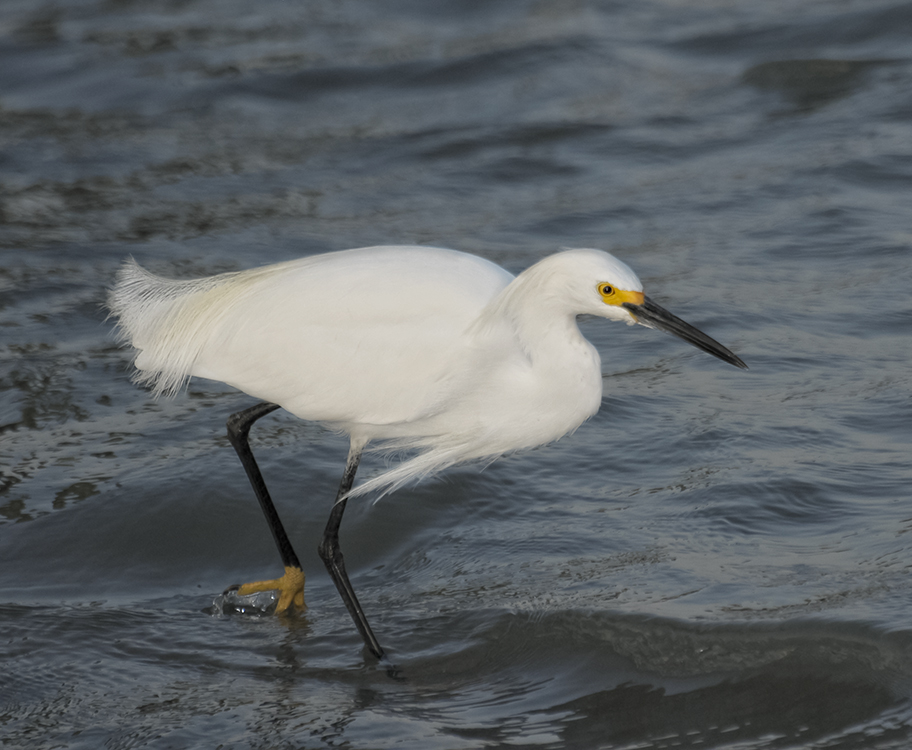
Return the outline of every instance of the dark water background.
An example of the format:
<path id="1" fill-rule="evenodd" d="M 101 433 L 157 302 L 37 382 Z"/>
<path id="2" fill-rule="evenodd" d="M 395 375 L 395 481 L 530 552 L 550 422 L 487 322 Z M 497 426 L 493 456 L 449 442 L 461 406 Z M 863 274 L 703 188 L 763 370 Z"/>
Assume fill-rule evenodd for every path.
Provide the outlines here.
<path id="1" fill-rule="evenodd" d="M 912 303 L 912 4 L 895 0 L 492 2 L 2 0 L 0 18 L 0 746 L 15 748 L 905 748 L 912 745 L 912 449 Z M 115 346 L 101 306 L 118 264 L 129 254 L 156 271 L 186 278 L 371 243 L 432 243 L 478 253 L 516 272 L 561 246 L 604 246 L 634 266 L 654 298 L 734 349 L 752 368 L 744 373 L 657 332 L 597 322 L 584 325 L 604 356 L 603 411 L 570 438 L 487 467 L 462 469 L 380 501 L 352 503 L 342 530 L 349 570 L 374 627 L 400 671 L 395 679 L 367 655 L 314 550 L 345 460 L 346 441 L 285 415 L 268 416 L 255 428 L 254 445 L 308 574 L 308 613 L 292 618 L 213 616 L 210 602 L 228 584 L 279 573 L 272 541 L 224 433 L 225 417 L 251 402 L 223 385 L 198 380 L 174 400 L 156 402 L 129 381 L 130 354 Z"/>

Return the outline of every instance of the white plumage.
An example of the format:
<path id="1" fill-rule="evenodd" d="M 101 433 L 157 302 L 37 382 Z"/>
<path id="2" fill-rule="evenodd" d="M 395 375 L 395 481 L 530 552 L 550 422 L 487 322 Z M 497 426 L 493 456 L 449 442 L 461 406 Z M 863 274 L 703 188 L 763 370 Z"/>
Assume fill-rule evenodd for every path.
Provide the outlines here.
<path id="1" fill-rule="evenodd" d="M 602 393 L 599 355 L 577 330 L 576 315 L 585 313 L 636 323 L 624 307 L 605 304 L 595 287 L 605 281 L 620 289 L 639 292 L 643 287 L 628 266 L 598 250 L 570 250 L 548 257 L 516 278 L 495 264 L 473 255 L 437 248 L 394 246 L 358 249 L 319 255 L 251 270 L 190 281 L 167 280 L 149 273 L 131 260 L 121 270 L 109 303 L 124 336 L 137 350 L 137 381 L 151 386 L 156 394 L 176 392 L 190 375 L 222 381 L 260 399 L 276 403 L 300 418 L 318 421 L 350 435 L 356 445 L 383 438 L 389 446 L 419 449 L 420 455 L 355 489 L 352 494 L 394 487 L 462 461 L 490 457 L 552 441 L 572 431 L 598 410 Z"/>

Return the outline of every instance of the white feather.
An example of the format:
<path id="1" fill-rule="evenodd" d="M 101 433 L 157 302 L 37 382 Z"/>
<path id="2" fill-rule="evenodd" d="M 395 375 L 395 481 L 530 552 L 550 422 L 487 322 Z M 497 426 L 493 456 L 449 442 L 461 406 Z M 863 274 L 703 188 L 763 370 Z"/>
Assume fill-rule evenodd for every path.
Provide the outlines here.
<path id="1" fill-rule="evenodd" d="M 278 404 L 301 418 L 319 421 L 350 435 L 356 445 L 379 439 L 388 447 L 418 454 L 355 489 L 352 494 L 392 489 L 465 461 L 489 458 L 554 440 L 570 432 L 597 411 L 601 398 L 601 368 L 598 354 L 577 330 L 576 315 L 589 314 L 633 322 L 626 309 L 605 305 L 596 292 L 597 283 L 608 282 L 630 291 L 641 291 L 640 282 L 629 268 L 601 250 L 570 250 L 550 256 L 515 278 L 498 266 L 475 256 L 438 248 L 395 246 L 341 251 L 240 272 L 187 281 L 160 278 L 130 260 L 122 267 L 108 301 L 123 338 L 137 349 L 135 380 L 151 387 L 155 395 L 176 393 L 191 375 L 223 381 L 254 396 Z"/>

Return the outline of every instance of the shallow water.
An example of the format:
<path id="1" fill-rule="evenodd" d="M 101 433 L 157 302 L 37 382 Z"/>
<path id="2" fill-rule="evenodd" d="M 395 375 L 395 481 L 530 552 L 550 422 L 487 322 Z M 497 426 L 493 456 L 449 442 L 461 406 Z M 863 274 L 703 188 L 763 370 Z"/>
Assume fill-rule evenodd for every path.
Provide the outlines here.
<path id="1" fill-rule="evenodd" d="M 912 7 L 896 2 L 367 3 L 61 2 L 50 7 L 9 0 L 0 6 L 0 694 L 0 739 L 7 748 L 678 748 L 907 748 L 912 738 L 910 322 L 912 194 Z M 351 502 L 342 531 L 349 573 L 391 662 L 378 664 L 366 652 L 314 550 L 345 461 L 346 441 L 279 412 L 254 428 L 254 448 L 308 574 L 306 614 L 286 618 L 214 615 L 211 601 L 227 584 L 277 575 L 280 560 L 224 432 L 224 420 L 251 401 L 221 384 L 196 380 L 176 399 L 157 401 L 130 383 L 130 354 L 116 346 L 101 303 L 117 267 L 128 254 L 158 272 L 187 278 L 365 244 L 432 243 L 478 253 L 516 272 L 561 246 L 604 246 L 635 267 L 652 297 L 735 350 L 752 368 L 742 373 L 666 335 L 595 321 L 581 324 L 603 355 L 605 395 L 602 411 L 569 438 L 484 468 L 467 467 L 380 500 Z M 370 458 L 364 477 L 385 464 Z"/>

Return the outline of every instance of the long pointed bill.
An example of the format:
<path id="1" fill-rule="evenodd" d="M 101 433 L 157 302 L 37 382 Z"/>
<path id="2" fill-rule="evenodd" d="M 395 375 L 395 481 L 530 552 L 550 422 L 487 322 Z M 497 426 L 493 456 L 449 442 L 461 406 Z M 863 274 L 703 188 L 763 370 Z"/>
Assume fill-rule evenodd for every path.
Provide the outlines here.
<path id="1" fill-rule="evenodd" d="M 746 364 L 736 355 L 718 342 L 655 303 L 649 297 L 644 297 L 643 304 L 623 303 L 623 307 L 635 317 L 638 323 L 653 328 L 672 333 L 700 349 L 729 363 L 743 369 L 748 369 Z"/>

